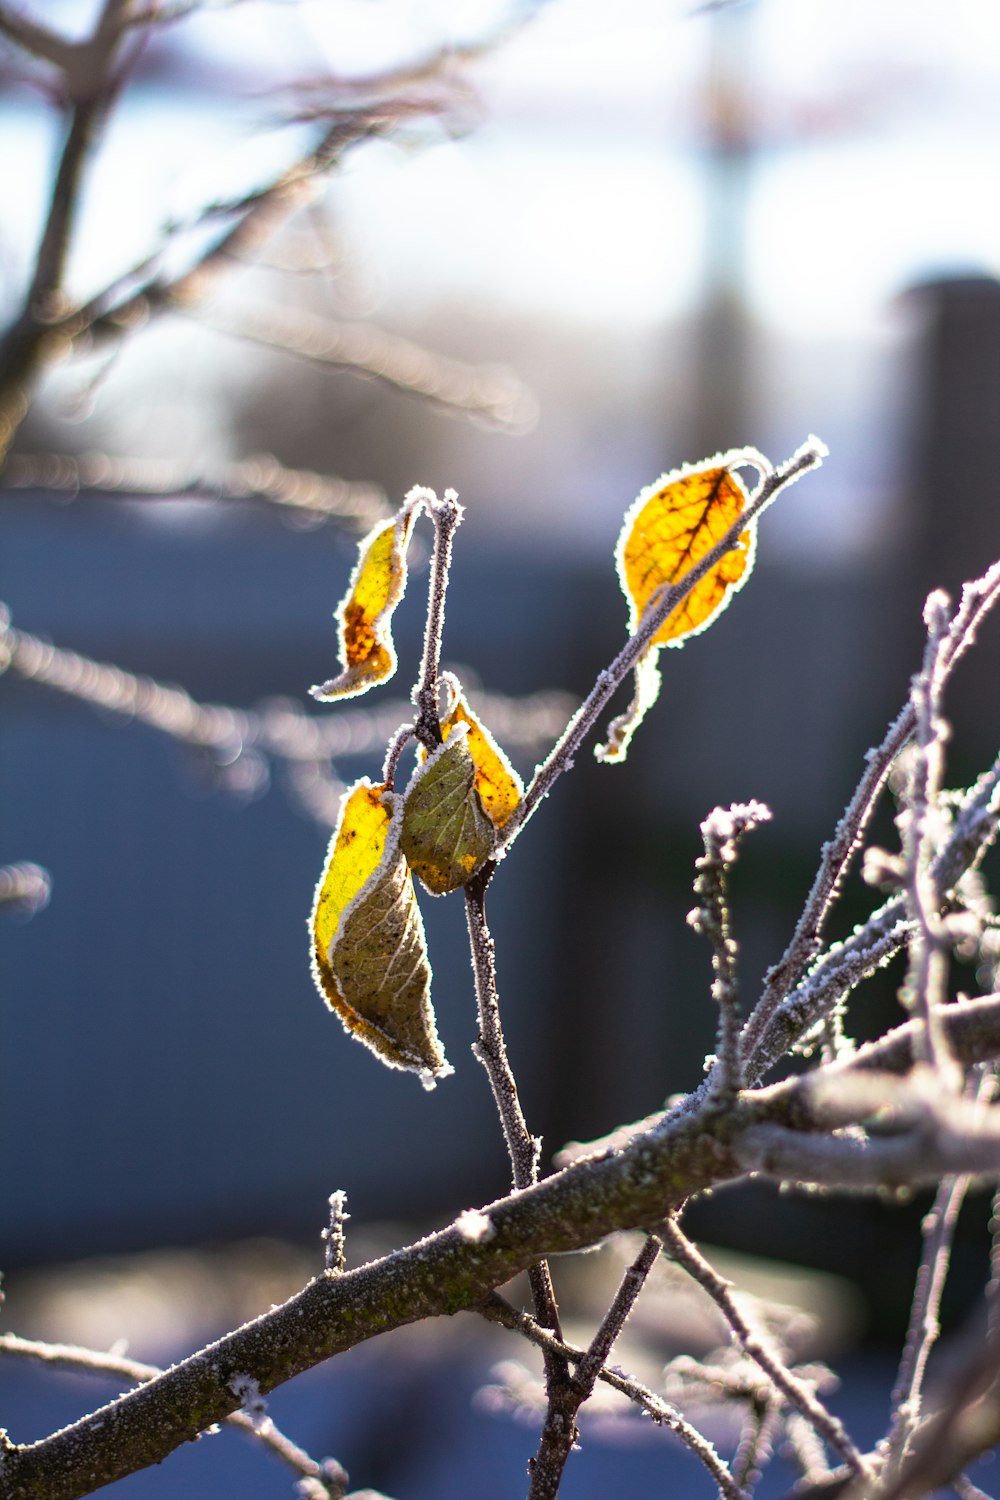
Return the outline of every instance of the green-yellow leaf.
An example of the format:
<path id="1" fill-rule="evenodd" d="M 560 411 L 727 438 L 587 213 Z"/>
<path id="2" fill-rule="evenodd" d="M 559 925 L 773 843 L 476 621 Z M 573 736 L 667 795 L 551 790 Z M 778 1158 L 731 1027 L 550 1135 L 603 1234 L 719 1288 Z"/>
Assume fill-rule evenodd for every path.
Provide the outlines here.
<path id="1" fill-rule="evenodd" d="M 469 749 L 467 725 L 460 724 L 453 727 L 445 742 L 418 766 L 405 793 L 399 844 L 410 866 L 430 892 L 439 896 L 463 886 L 491 855 L 496 843 L 496 828 L 483 809 L 476 787 L 476 766 Z"/>
<path id="2" fill-rule="evenodd" d="M 325 869 L 316 891 L 310 925 L 312 940 L 312 972 L 319 990 L 349 1032 L 360 1039 L 390 1066 L 416 1070 L 434 1079 L 450 1072 L 437 1033 L 430 998 L 431 975 L 422 923 L 407 862 L 399 849 L 400 802 L 390 792 L 364 779 L 346 794 L 331 842 Z"/>

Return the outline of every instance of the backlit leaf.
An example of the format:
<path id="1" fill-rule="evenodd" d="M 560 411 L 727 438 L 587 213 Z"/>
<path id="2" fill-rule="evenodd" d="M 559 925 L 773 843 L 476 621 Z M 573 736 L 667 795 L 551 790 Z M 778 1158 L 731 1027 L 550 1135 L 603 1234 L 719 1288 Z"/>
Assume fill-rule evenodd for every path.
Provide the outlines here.
<path id="1" fill-rule="evenodd" d="M 484 810 L 497 830 L 504 828 L 523 797 L 523 788 L 520 778 L 504 752 L 472 710 L 459 692 L 455 703 L 441 723 L 443 737 L 447 740 L 453 728 L 462 723 L 468 725 L 467 738 L 468 748 L 475 766 L 475 789 Z"/>
<path id="2" fill-rule="evenodd" d="M 666 474 L 642 491 L 627 513 L 615 552 L 619 578 L 629 605 L 629 633 L 635 635 L 649 606 L 658 602 L 658 591 L 682 581 L 687 574 L 723 537 L 747 507 L 748 493 L 733 464 L 747 461 L 747 455 L 733 452 L 694 466 L 686 466 Z M 752 524 L 739 534 L 736 544 L 705 574 L 671 613 L 635 665 L 635 693 L 627 711 L 611 722 L 606 743 L 595 748 L 597 759 L 607 761 L 623 760 L 635 729 L 658 695 L 661 680 L 656 660 L 661 646 L 676 646 L 711 625 L 749 575 L 755 556 L 756 530 Z"/>
<path id="3" fill-rule="evenodd" d="M 399 845 L 410 866 L 432 894 L 444 894 L 463 886 L 491 855 L 497 841 L 494 825 L 484 810 L 475 787 L 476 767 L 470 751 L 466 724 L 454 726 L 445 741 L 417 767 L 405 794 Z"/>
<path id="4" fill-rule="evenodd" d="M 424 491 L 414 491 L 391 522 L 377 524 L 360 543 L 358 559 L 347 592 L 335 611 L 339 632 L 339 658 L 343 669 L 338 676 L 311 690 L 312 695 L 323 702 L 356 695 L 390 678 L 396 670 L 396 655 L 391 634 L 391 617 L 403 594 L 407 576 L 406 551 Z"/>
<path id="5" fill-rule="evenodd" d="M 346 1027 L 391 1066 L 416 1070 L 436 1078 L 451 1072 L 437 1035 L 430 999 L 430 968 L 410 871 L 398 844 L 402 801 L 365 778 L 346 795 L 330 846 L 326 866 L 316 891 L 310 925 L 312 940 L 312 972 L 321 994 Z"/>

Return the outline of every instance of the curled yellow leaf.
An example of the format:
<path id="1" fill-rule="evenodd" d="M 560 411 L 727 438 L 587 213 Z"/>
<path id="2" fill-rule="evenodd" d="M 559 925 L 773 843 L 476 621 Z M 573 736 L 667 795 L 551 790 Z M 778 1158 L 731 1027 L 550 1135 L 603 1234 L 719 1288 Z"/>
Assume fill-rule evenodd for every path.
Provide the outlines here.
<path id="1" fill-rule="evenodd" d="M 677 583 L 721 540 L 746 509 L 749 494 L 733 465 L 747 461 L 749 455 L 734 451 L 701 464 L 675 469 L 643 489 L 626 514 L 616 549 L 618 576 L 629 606 L 629 634 L 636 634 L 657 591 Z M 752 524 L 739 534 L 734 546 L 712 566 L 671 613 L 635 665 L 635 696 L 625 713 L 612 720 L 606 742 L 594 749 L 599 761 L 622 761 L 635 730 L 659 693 L 660 673 L 655 661 L 662 645 L 677 646 L 712 624 L 750 574 L 755 556 L 756 529 Z"/>
<path id="2" fill-rule="evenodd" d="M 406 552 L 416 517 L 425 493 L 415 489 L 392 521 L 377 524 L 360 543 L 358 559 L 347 592 L 333 615 L 338 622 L 341 674 L 310 690 L 315 698 L 326 701 L 358 695 L 393 676 L 397 662 L 391 631 L 391 617 L 404 592 L 407 575 Z"/>
<path id="3" fill-rule="evenodd" d="M 430 998 L 431 975 L 422 923 L 407 862 L 398 846 L 402 803 L 383 787 L 364 779 L 346 794 L 315 897 L 310 922 L 313 976 L 323 998 L 349 1031 L 390 1066 L 416 1070 L 433 1079 L 451 1072 L 438 1038 Z"/>

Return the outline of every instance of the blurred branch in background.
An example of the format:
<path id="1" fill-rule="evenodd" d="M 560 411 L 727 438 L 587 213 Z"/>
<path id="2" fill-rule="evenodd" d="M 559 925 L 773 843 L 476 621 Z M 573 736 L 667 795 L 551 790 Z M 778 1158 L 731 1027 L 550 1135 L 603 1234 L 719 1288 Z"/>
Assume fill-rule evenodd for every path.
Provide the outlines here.
<path id="1" fill-rule="evenodd" d="M 282 763 L 289 771 L 291 788 L 309 815 L 332 827 L 344 787 L 337 774 L 336 762 L 342 758 L 378 753 L 413 708 L 404 700 L 386 702 L 373 709 L 354 707 L 322 715 L 308 714 L 293 700 L 281 700 L 246 709 L 196 702 L 186 691 L 55 646 L 12 626 L 7 612 L 0 605 L 0 668 L 122 717 L 123 722 L 136 720 L 209 755 L 222 788 L 248 797 L 266 788 L 272 763 Z M 544 690 L 521 700 L 473 690 L 471 698 L 476 710 L 509 747 L 535 754 L 557 737 L 574 705 L 568 694 Z"/>

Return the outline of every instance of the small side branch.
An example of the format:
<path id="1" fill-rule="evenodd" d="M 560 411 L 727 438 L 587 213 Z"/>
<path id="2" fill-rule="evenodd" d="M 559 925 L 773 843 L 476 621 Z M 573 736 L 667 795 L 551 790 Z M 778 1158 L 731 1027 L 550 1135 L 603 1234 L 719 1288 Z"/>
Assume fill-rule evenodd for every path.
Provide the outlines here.
<path id="1" fill-rule="evenodd" d="M 717 1055 L 710 1077 L 710 1091 L 718 1098 L 733 1099 L 744 1083 L 740 1048 L 739 999 L 736 969 L 739 948 L 731 933 L 731 919 L 727 895 L 728 871 L 737 858 L 739 844 L 745 833 L 771 817 L 770 810 L 762 803 L 752 802 L 745 804 L 734 804 L 727 810 L 716 808 L 701 825 L 705 854 L 696 861 L 695 893 L 702 902 L 688 914 L 688 924 L 708 938 L 712 946 L 714 977 L 712 994 L 719 1008 Z"/>
<path id="2" fill-rule="evenodd" d="M 330 519 L 343 520 L 363 534 L 389 513 L 385 492 L 377 485 L 286 467 L 266 452 L 224 464 L 178 463 L 170 459 L 132 457 L 96 452 L 79 455 L 52 453 L 10 455 L 0 481 L 0 487 L 54 492 L 72 497 L 85 493 L 154 500 L 196 497 L 219 501 L 261 501 L 318 523 Z"/>
<path id="3" fill-rule="evenodd" d="M 538 410 L 534 395 L 513 373 L 476 366 L 439 354 L 373 324 L 333 320 L 302 310 L 273 304 L 265 309 L 255 307 L 199 309 L 199 321 L 211 330 L 322 366 L 355 371 L 394 389 L 420 397 L 447 412 L 465 415 L 498 428 L 520 433 L 532 427 Z"/>
<path id="4" fill-rule="evenodd" d="M 749 1324 L 743 1315 L 732 1293 L 731 1285 L 720 1276 L 681 1229 L 675 1218 L 671 1218 L 662 1225 L 661 1236 L 666 1250 L 708 1294 L 723 1313 L 735 1338 L 748 1356 L 756 1362 L 783 1396 L 841 1456 L 854 1473 L 873 1478 L 869 1465 L 849 1437 L 840 1421 L 822 1404 L 812 1390 L 796 1377 L 781 1358 Z"/>
<path id="5" fill-rule="evenodd" d="M 473 1051 L 487 1072 L 510 1157 L 514 1188 L 527 1188 L 537 1182 L 540 1142 L 529 1133 L 505 1045 L 500 1013 L 493 940 L 486 920 L 485 893 L 496 866 L 490 861 L 464 888 L 474 979 L 479 1019 L 479 1040 Z M 557 1339 L 562 1337 L 559 1315 L 548 1261 L 542 1260 L 528 1271 L 536 1317 Z M 551 1351 L 545 1355 L 546 1382 L 550 1397 L 567 1383 L 568 1370 L 564 1357 Z"/>
<path id="6" fill-rule="evenodd" d="M 689 1422 L 678 1409 L 637 1381 L 619 1371 L 602 1366 L 597 1372 L 597 1379 L 624 1395 L 655 1422 L 673 1431 L 700 1460 L 711 1475 L 725 1500 L 747 1500 L 745 1493 L 735 1481 L 731 1472 L 708 1439 Z M 498 1293 L 493 1293 L 479 1305 L 478 1310 L 484 1317 L 520 1334 L 544 1351 L 557 1351 L 570 1361 L 579 1364 L 587 1357 L 585 1351 L 557 1339 L 543 1329 L 528 1315 L 512 1307 Z"/>
<path id="7" fill-rule="evenodd" d="M 578 1435 L 576 1421 L 579 1410 L 592 1394 L 596 1382 L 661 1249 L 661 1242 L 654 1236 L 650 1236 L 624 1276 L 612 1304 L 587 1350 L 577 1362 L 574 1376 L 549 1396 L 549 1407 L 533 1468 L 529 1500 L 553 1500 L 558 1494 L 565 1466 Z"/>
<path id="8" fill-rule="evenodd" d="M 413 701 L 419 713 L 413 733 L 429 751 L 442 744 L 438 690 L 446 596 L 455 530 L 462 520 L 463 512 L 455 491 L 448 489 L 439 501 L 429 490 L 426 506 L 435 527 L 435 540 L 430 571 L 428 604 L 420 678 Z"/>
<path id="9" fill-rule="evenodd" d="M 346 1268 L 346 1243 L 345 1226 L 350 1217 L 346 1210 L 346 1192 L 337 1189 L 329 1198 L 330 1216 L 329 1225 L 322 1233 L 324 1244 L 324 1271 L 329 1276 L 342 1275 Z"/>
<path id="10" fill-rule="evenodd" d="M 13 1334 L 0 1334 L 0 1353 L 62 1368 L 118 1378 L 139 1385 L 155 1379 L 163 1373 L 159 1368 L 127 1358 L 71 1345 L 55 1344 L 21 1338 Z M 261 1443 L 303 1479 L 312 1482 L 317 1500 L 343 1500 L 348 1480 L 347 1472 L 334 1460 L 316 1461 L 276 1427 L 270 1418 L 238 1410 L 223 1419 L 227 1424 Z"/>

